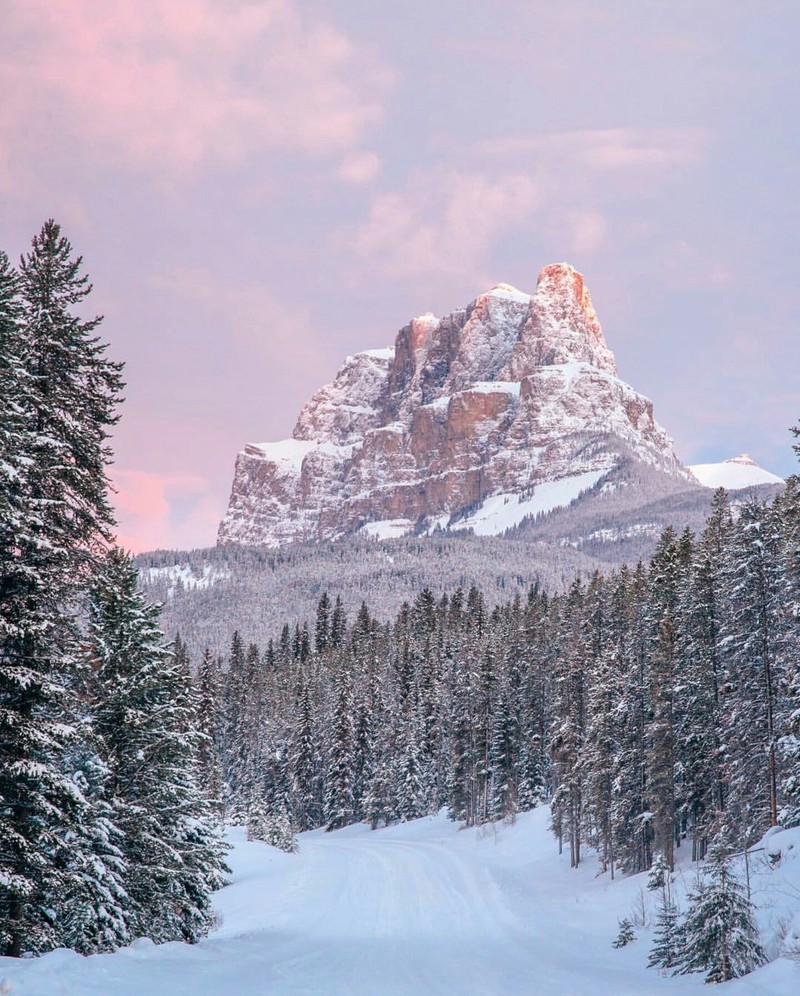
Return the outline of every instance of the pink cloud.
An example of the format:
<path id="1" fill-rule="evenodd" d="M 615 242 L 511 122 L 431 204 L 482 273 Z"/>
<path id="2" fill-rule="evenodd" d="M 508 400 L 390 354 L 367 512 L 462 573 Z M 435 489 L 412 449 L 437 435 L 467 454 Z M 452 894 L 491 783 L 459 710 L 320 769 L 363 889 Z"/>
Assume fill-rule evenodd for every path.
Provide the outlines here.
<path id="1" fill-rule="evenodd" d="M 135 553 L 164 547 L 185 549 L 207 545 L 215 535 L 221 515 L 218 498 L 210 493 L 210 484 L 206 479 L 196 475 L 179 473 L 165 474 L 136 470 L 114 469 L 113 478 L 116 491 L 114 502 L 119 522 L 117 538 L 120 545 Z"/>
<path id="2" fill-rule="evenodd" d="M 523 226 L 542 204 L 540 186 L 529 176 L 522 174 L 493 175 L 440 168 L 431 172 L 415 171 L 403 192 L 377 194 L 372 200 L 369 215 L 352 236 L 353 247 L 367 269 L 394 278 L 446 275 L 482 280 L 488 253 L 508 229 Z"/>
<path id="3" fill-rule="evenodd" d="M 608 232 L 608 225 L 604 216 L 596 211 L 571 213 L 569 221 L 572 227 L 572 251 L 581 256 L 593 253 L 600 249 L 606 243 Z"/>
<path id="4" fill-rule="evenodd" d="M 305 12 L 294 0 L 255 0 L 251 3 L 217 0 L 8 0 L 4 14 L 4 40 L 0 40 L 0 63 L 7 104 L 0 126 L 22 122 L 35 107 L 50 106 L 51 118 L 71 134 L 97 143 L 111 157 L 134 167 L 187 170 L 206 160 L 238 160 L 256 151 L 274 150 L 313 155 L 335 155 L 356 147 L 367 129 L 382 117 L 382 98 L 389 81 L 387 72 L 337 28 Z"/>
<path id="5" fill-rule="evenodd" d="M 348 182 L 356 184 L 366 184 L 377 178 L 381 168 L 381 160 L 375 152 L 358 152 L 347 156 L 341 164 L 338 173 L 339 177 Z"/>

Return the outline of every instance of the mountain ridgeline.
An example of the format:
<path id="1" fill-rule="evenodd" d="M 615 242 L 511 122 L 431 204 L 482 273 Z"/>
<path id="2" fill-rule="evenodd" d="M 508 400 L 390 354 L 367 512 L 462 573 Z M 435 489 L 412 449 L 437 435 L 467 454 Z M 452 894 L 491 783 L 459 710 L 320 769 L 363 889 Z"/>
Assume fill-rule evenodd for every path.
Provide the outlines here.
<path id="1" fill-rule="evenodd" d="M 387 619 L 426 584 L 437 594 L 478 584 L 491 602 L 537 582 L 551 591 L 562 591 L 577 576 L 648 558 L 665 527 L 702 529 L 717 484 L 771 498 L 783 482 L 742 456 L 721 464 L 682 468 L 664 431 L 654 420 L 652 404 L 620 380 L 582 275 L 566 263 L 544 267 L 533 296 L 502 284 L 446 317 L 419 316 L 399 331 L 393 348 L 365 351 L 347 359 L 334 381 L 317 392 L 301 411 L 291 440 L 247 446 L 238 457 L 230 502 L 215 549 L 188 552 L 158 551 L 139 557 L 142 580 L 152 597 L 165 603 L 164 623 L 169 632 L 179 632 L 195 653 L 207 646 L 220 653 L 238 628 L 263 645 L 282 622 L 301 623 L 312 617 L 321 590 L 334 590 L 352 614 L 366 598 L 379 618 Z"/>
<path id="2" fill-rule="evenodd" d="M 357 534 L 386 538 L 439 530 L 471 530 L 479 535 L 495 535 L 598 490 L 608 497 L 637 481 L 636 496 L 628 494 L 625 504 L 697 488 L 699 482 L 680 464 L 667 434 L 654 420 L 652 403 L 620 380 L 582 275 L 566 263 L 543 268 L 532 296 L 502 283 L 441 320 L 429 314 L 414 319 L 398 332 L 393 348 L 369 350 L 347 359 L 333 382 L 317 392 L 301 411 L 291 440 L 247 446 L 237 458 L 230 504 L 219 530 L 219 543 L 277 547 L 290 543 L 319 541 Z"/>

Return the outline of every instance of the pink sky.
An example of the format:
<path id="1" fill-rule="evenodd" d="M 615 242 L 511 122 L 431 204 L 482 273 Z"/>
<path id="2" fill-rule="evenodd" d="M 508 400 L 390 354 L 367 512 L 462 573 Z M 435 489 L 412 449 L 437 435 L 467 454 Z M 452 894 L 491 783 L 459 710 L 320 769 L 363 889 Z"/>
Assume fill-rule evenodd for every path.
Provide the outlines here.
<path id="1" fill-rule="evenodd" d="M 113 355 L 127 361 L 127 400 L 115 442 L 120 536 L 134 550 L 211 545 L 226 502 L 236 452 L 245 442 L 288 436 L 302 402 L 334 373 L 347 353 L 388 344 L 408 317 L 425 311 L 448 312 L 500 280 L 531 290 L 540 266 L 564 258 L 583 270 L 623 376 L 650 397 L 685 462 L 705 462 L 747 450 L 769 469 L 786 474 L 795 469 L 787 428 L 800 417 L 798 202 L 796 191 L 798 84 L 793 40 L 800 28 L 800 8 L 791 0 L 753 4 L 690 0 L 653 5 L 635 0 L 504 0 L 490 4 L 448 0 L 385 5 L 353 0 L 4 0 L 0 52 L 0 245 L 12 255 L 21 252 L 46 217 L 56 216 L 86 262 Z"/>

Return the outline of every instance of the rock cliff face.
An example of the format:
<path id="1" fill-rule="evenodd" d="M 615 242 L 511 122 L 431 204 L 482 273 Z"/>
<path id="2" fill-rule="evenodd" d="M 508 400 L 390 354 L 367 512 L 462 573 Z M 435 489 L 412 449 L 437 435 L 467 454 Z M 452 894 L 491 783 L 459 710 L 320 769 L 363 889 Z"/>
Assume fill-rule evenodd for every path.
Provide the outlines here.
<path id="1" fill-rule="evenodd" d="M 367 351 L 347 359 L 333 382 L 317 392 L 301 411 L 291 440 L 247 446 L 237 457 L 230 504 L 219 530 L 218 542 L 278 546 L 289 542 L 323 540 L 357 532 L 386 537 L 413 531 L 472 528 L 479 533 L 498 533 L 534 515 L 568 504 L 589 489 L 598 489 L 624 459 L 634 459 L 672 477 L 689 480 L 674 454 L 670 439 L 654 420 L 652 403 L 621 381 L 581 274 L 565 263 L 544 267 L 532 297 L 502 283 L 441 320 L 429 314 L 414 319 L 398 332 L 393 349 Z"/>

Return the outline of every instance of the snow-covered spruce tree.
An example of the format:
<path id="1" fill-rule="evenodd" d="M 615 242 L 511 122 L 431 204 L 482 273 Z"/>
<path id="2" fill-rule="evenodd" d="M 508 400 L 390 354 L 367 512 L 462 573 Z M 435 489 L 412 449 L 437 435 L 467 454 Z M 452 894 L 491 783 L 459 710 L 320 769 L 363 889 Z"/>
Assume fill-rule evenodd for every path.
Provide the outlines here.
<path id="1" fill-rule="evenodd" d="M 476 795 L 473 819 L 476 824 L 483 824 L 490 819 L 490 801 L 492 725 L 497 683 L 497 658 L 496 648 L 488 642 L 483 652 L 476 655 L 474 681 L 473 687 L 475 691 L 473 725 L 476 753 Z"/>
<path id="2" fill-rule="evenodd" d="M 96 740 L 90 729 L 83 729 L 65 758 L 64 768 L 83 797 L 79 834 L 69 830 L 64 834 L 63 860 L 67 871 L 63 891 L 52 899 L 53 918 L 58 927 L 61 945 L 85 954 L 110 951 L 131 941 L 135 918 L 125 886 L 127 867 L 124 859 L 122 833 L 114 821 L 114 810 L 107 797 L 109 771 L 96 749 Z"/>
<path id="3" fill-rule="evenodd" d="M 598 659 L 590 676 L 590 687 L 587 704 L 587 725 L 585 742 L 581 754 L 580 764 L 585 784 L 583 815 L 585 839 L 599 851 L 602 871 L 610 870 L 613 878 L 615 862 L 615 849 L 612 817 L 614 792 L 613 772 L 616 749 L 619 694 L 619 662 L 616 654 L 610 646 Z"/>
<path id="4" fill-rule="evenodd" d="M 551 751 L 555 781 L 555 790 L 552 801 L 553 829 L 559 839 L 559 851 L 563 846 L 563 837 L 567 837 L 570 849 L 570 862 L 572 867 L 578 867 L 581 859 L 581 842 L 583 791 L 583 774 L 580 763 L 584 743 L 586 712 L 585 706 L 586 674 L 590 656 L 589 640 L 583 614 L 585 590 L 580 580 L 576 580 L 562 603 L 559 634 L 562 646 L 554 679 L 554 713 L 551 737 Z"/>
<path id="5" fill-rule="evenodd" d="M 229 807 L 226 815 L 231 823 L 240 824 L 245 823 L 248 800 L 239 781 L 241 770 L 241 732 L 245 724 L 246 662 L 245 646 L 240 633 L 237 629 L 232 635 L 226 670 L 224 676 L 224 780 L 229 796 Z"/>
<path id="6" fill-rule="evenodd" d="M 200 662 L 196 680 L 198 751 L 197 758 L 197 770 L 198 782 L 211 809 L 222 821 L 224 814 L 224 794 L 220 755 L 222 727 L 221 693 L 218 661 L 207 647 Z"/>
<path id="7" fill-rule="evenodd" d="M 747 898 L 743 887 L 732 874 L 728 857 L 722 848 L 716 846 L 706 867 L 706 879 L 689 897 L 689 907 L 681 924 L 677 974 L 706 972 L 706 982 L 712 983 L 723 982 L 746 975 L 765 962 L 765 956 L 758 939 L 752 904 Z"/>
<path id="8" fill-rule="evenodd" d="M 519 740 L 516 719 L 505 697 L 501 693 L 495 705 L 490 752 L 489 807 L 489 818 L 494 821 L 501 820 L 508 816 L 513 816 L 517 809 L 518 787 L 518 754 Z"/>
<path id="9" fill-rule="evenodd" d="M 376 829 L 382 824 L 387 825 L 398 818 L 396 795 L 394 790 L 395 782 L 391 768 L 391 760 L 388 751 L 373 756 L 363 802 L 363 818 L 368 821 L 372 830 Z"/>
<path id="10" fill-rule="evenodd" d="M 301 830 L 314 829 L 322 823 L 321 786 L 321 753 L 318 742 L 317 729 L 308 684 L 301 674 L 294 709 L 291 715 L 291 735 L 288 762 L 293 812 L 297 828 Z"/>
<path id="11" fill-rule="evenodd" d="M 249 841 L 267 841 L 269 833 L 269 812 L 265 801 L 262 797 L 258 796 L 249 802 L 246 825 L 246 836 Z"/>
<path id="12" fill-rule="evenodd" d="M 612 942 L 612 946 L 617 949 L 624 947 L 636 940 L 636 935 L 631 922 L 629 918 L 624 918 L 618 921 L 619 930 L 616 939 Z"/>
<path id="13" fill-rule="evenodd" d="M 678 964 L 681 944 L 681 934 L 678 909 L 672 898 L 670 869 L 663 854 L 657 853 L 648 874 L 647 888 L 651 891 L 661 891 L 651 950 L 648 961 L 648 967 L 654 967 L 667 971 L 675 969 Z"/>
<path id="14" fill-rule="evenodd" d="M 354 821 L 353 770 L 354 764 L 353 747 L 352 686 L 350 674 L 345 670 L 339 675 L 334 723 L 328 755 L 325 802 L 326 829 L 330 831 L 347 826 Z"/>
<path id="15" fill-rule="evenodd" d="M 19 298 L 19 278 L 6 253 L 0 250 L 0 535 L 4 588 L 10 584 L 10 573 L 14 566 L 14 540 L 24 526 L 21 521 L 27 443 L 24 398 L 29 387 L 28 374 L 24 366 L 21 321 L 22 307 Z"/>
<path id="16" fill-rule="evenodd" d="M 680 705 L 676 694 L 678 654 L 678 597 L 691 555 L 691 538 L 687 531 L 679 540 L 670 526 L 661 536 L 650 564 L 647 620 L 650 631 L 650 677 L 652 714 L 649 721 L 646 739 L 648 782 L 656 847 L 663 856 L 671 871 L 674 867 L 674 852 L 680 803 L 680 787 L 677 780 L 679 761 L 676 735 Z"/>
<path id="17" fill-rule="evenodd" d="M 271 823 L 270 834 L 266 842 L 288 853 L 296 853 L 299 849 L 297 839 L 293 831 L 290 816 L 284 804 L 279 802 L 271 816 Z"/>
<path id="18" fill-rule="evenodd" d="M 93 695 L 94 729 L 106 756 L 109 774 L 107 790 L 116 823 L 122 833 L 122 849 L 127 868 L 124 883 L 133 909 L 133 933 L 161 942 L 171 940 L 197 941 L 211 925 L 210 895 L 224 880 L 223 846 L 195 777 L 196 735 L 191 723 L 191 702 L 183 668 L 166 645 L 158 625 L 158 609 L 148 604 L 137 588 L 137 571 L 127 554 L 113 549 L 95 578 L 90 593 L 89 641 L 86 652 L 94 670 Z"/>
<path id="19" fill-rule="evenodd" d="M 535 584 L 531 589 L 520 622 L 521 645 L 518 660 L 513 663 L 510 678 L 512 689 L 516 694 L 515 710 L 520 734 L 517 805 L 520 811 L 532 809 L 547 796 L 549 761 L 547 754 L 547 732 L 549 725 L 549 659 L 547 633 L 548 608 L 547 598 Z"/>
<path id="20" fill-rule="evenodd" d="M 658 908 L 653 936 L 653 941 L 648 960 L 648 967 L 657 968 L 672 974 L 679 964 L 682 945 L 682 935 L 679 910 L 670 898 L 666 889 L 662 895 Z"/>
<path id="21" fill-rule="evenodd" d="M 395 765 L 394 794 L 397 801 L 397 813 L 401 822 L 417 819 L 429 812 L 429 801 L 431 792 L 428 775 L 428 769 L 419 747 L 419 728 L 421 724 L 412 717 L 408 717 L 399 733 L 400 749 Z"/>
<path id="22" fill-rule="evenodd" d="M 108 433 L 116 420 L 115 410 L 121 386 L 120 366 L 104 357 L 105 345 L 93 334 L 101 319 L 83 320 L 75 313 L 92 289 L 70 244 L 56 223 L 48 220 L 21 261 L 18 281 L 4 256 L 0 260 L 0 404 L 2 411 L 0 438 L 0 712 L 0 849 L 4 869 L 0 889 L 0 953 L 13 956 L 45 950 L 65 940 L 52 915 L 56 898 L 73 888 L 80 871 L 64 859 L 65 849 L 92 851 L 83 820 L 89 804 L 63 766 L 67 744 L 74 736 L 69 706 L 79 647 L 74 615 L 82 587 L 108 537 L 114 519 L 107 498 Z"/>
<path id="23" fill-rule="evenodd" d="M 730 532 L 722 577 L 722 590 L 726 605 L 722 629 L 723 681 L 721 711 L 725 718 L 722 734 L 728 791 L 725 819 L 728 834 L 749 847 L 768 827 L 777 823 L 780 799 L 781 776 L 778 743 L 785 721 L 788 674 L 787 632 L 789 625 L 785 603 L 785 578 L 781 556 L 780 523 L 776 508 L 751 500 L 743 504 L 737 522 Z"/>
<path id="24" fill-rule="evenodd" d="M 679 614 L 682 622 L 678 636 L 678 650 L 681 661 L 679 684 L 682 707 L 678 713 L 677 738 L 681 752 L 680 765 L 683 784 L 683 821 L 689 825 L 692 839 L 692 860 L 703 860 L 714 826 L 719 823 L 726 804 L 726 789 L 720 752 L 721 725 L 720 702 L 722 678 L 720 625 L 723 606 L 720 580 L 726 542 L 732 523 L 729 498 L 721 487 L 713 495 L 710 514 L 695 549 L 691 570 L 684 580 L 679 597 Z"/>
<path id="25" fill-rule="evenodd" d="M 330 617 L 331 613 L 330 600 L 326 591 L 322 593 L 317 606 L 314 641 L 316 653 L 320 656 L 324 655 L 331 642 L 331 624 Z"/>
<path id="26" fill-rule="evenodd" d="M 373 725 L 375 713 L 380 700 L 373 688 L 369 690 L 367 699 L 361 699 L 355 706 L 354 731 L 354 763 L 353 778 L 356 820 L 364 819 L 364 802 L 368 789 L 368 782 L 373 754 Z"/>
<path id="27" fill-rule="evenodd" d="M 655 857 L 648 874 L 647 888 L 651 891 L 662 890 L 665 894 L 669 891 L 670 869 L 663 854 L 659 852 Z"/>
<path id="28" fill-rule="evenodd" d="M 232 705 L 229 749 L 229 782 L 232 792 L 231 821 L 236 822 L 246 822 L 247 810 L 251 800 L 258 793 L 259 770 L 261 766 L 260 749 L 263 729 L 262 702 L 262 673 L 260 652 L 256 644 L 250 644 L 241 660 L 235 634 L 229 671 L 233 683 L 231 694 Z"/>
<path id="29" fill-rule="evenodd" d="M 620 572 L 618 589 L 615 596 L 623 606 L 617 643 L 617 659 L 621 681 L 621 693 L 616 708 L 617 742 L 613 767 L 612 828 L 617 864 L 625 872 L 640 872 L 649 868 L 652 857 L 652 815 L 649 808 L 645 743 L 651 704 L 648 669 L 649 628 L 646 622 L 647 576 L 643 565 L 639 564 L 632 575 L 624 570 Z"/>
<path id="30" fill-rule="evenodd" d="M 473 717 L 475 695 L 469 662 L 460 656 L 454 657 L 452 671 L 451 704 L 449 712 L 451 752 L 449 770 L 448 797 L 448 813 L 452 820 L 465 820 L 468 826 L 474 824 L 477 805 L 477 776 L 478 752 L 476 747 Z"/>
<path id="31" fill-rule="evenodd" d="M 780 504 L 783 539 L 784 568 L 786 583 L 787 636 L 789 665 L 787 677 L 787 703 L 784 711 L 786 717 L 780 743 L 783 770 L 785 774 L 780 822 L 787 827 L 800 826 L 800 478 L 793 476 L 787 482 L 785 490 L 778 500 Z"/>

